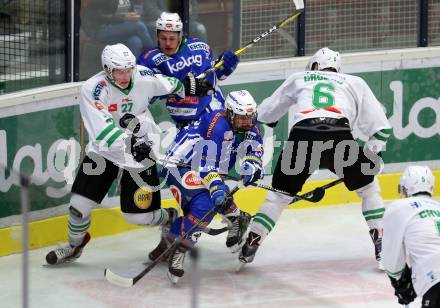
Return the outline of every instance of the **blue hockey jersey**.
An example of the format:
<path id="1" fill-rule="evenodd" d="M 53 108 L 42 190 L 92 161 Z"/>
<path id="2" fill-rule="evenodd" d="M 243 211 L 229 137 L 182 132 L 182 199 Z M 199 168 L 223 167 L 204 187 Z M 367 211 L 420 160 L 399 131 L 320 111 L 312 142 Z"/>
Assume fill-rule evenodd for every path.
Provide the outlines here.
<path id="1" fill-rule="evenodd" d="M 183 39 L 178 51 L 174 55 L 170 56 L 165 55 L 158 47 L 150 49 L 141 54 L 138 59 L 138 63 L 149 68 L 158 73 L 177 78 L 182 81 L 188 73 L 192 73 L 195 77 L 213 66 L 213 58 L 212 51 L 208 44 L 198 39 L 188 37 Z M 202 113 L 216 110 L 223 109 L 224 105 L 224 97 L 220 89 L 217 84 L 218 80 L 226 78 L 225 73 L 221 68 L 214 73 L 208 74 L 207 78 L 211 84 L 215 87 L 215 93 L 211 96 L 204 96 L 200 97 L 194 96 L 187 96 L 184 100 L 174 96 L 168 96 L 166 106 L 172 118 L 178 123 L 184 121 L 190 121 L 199 119 Z"/>
<path id="2" fill-rule="evenodd" d="M 209 172 L 215 172 L 227 174 L 230 169 L 234 167 L 237 159 L 245 159 L 246 156 L 251 155 L 262 159 L 263 153 L 262 137 L 257 126 L 244 133 L 239 133 L 233 132 L 232 127 L 223 111 L 216 111 L 209 113 L 204 113 L 199 120 L 188 126 L 180 130 L 174 142 L 170 147 L 167 153 L 167 161 L 184 163 L 192 166 L 192 169 L 198 171 L 203 179 Z"/>

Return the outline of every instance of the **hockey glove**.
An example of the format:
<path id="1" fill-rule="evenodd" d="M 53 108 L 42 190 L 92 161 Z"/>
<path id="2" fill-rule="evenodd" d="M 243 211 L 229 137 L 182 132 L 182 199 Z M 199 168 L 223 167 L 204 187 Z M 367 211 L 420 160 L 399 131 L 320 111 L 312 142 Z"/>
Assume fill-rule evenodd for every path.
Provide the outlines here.
<path id="1" fill-rule="evenodd" d="M 262 163 L 261 159 L 255 156 L 245 156 L 243 164 L 242 173 L 242 178 L 244 186 L 247 186 L 263 178 L 264 177 Z"/>
<path id="2" fill-rule="evenodd" d="M 151 151 L 151 142 L 148 142 L 141 138 L 136 137 L 132 135 L 131 142 L 131 152 L 134 158 L 137 162 L 141 162 L 145 159 L 148 158 Z"/>
<path id="3" fill-rule="evenodd" d="M 210 84 L 208 80 L 195 78 L 193 74 L 189 73 L 185 78 L 183 81 L 184 86 L 185 90 L 185 95 L 194 96 L 202 96 L 211 95 L 214 93 L 214 89 L 212 85 Z"/>
<path id="4" fill-rule="evenodd" d="M 123 128 L 127 128 L 135 134 L 139 131 L 140 127 L 140 125 L 139 121 L 133 114 L 127 113 L 120 118 L 119 122 L 121 127 Z"/>
<path id="5" fill-rule="evenodd" d="M 395 290 L 395 294 L 398 298 L 399 304 L 403 305 L 407 305 L 412 302 L 417 296 L 413 287 L 411 276 L 411 270 L 407 265 L 402 273 L 401 279 L 397 279 L 389 277 L 392 285 Z"/>
<path id="6" fill-rule="evenodd" d="M 211 198 L 211 200 L 215 207 L 218 207 L 218 211 L 221 212 L 226 209 L 229 208 L 232 202 L 232 197 L 228 194 L 230 194 L 229 187 L 225 184 L 223 180 L 217 172 L 209 172 L 204 178 L 204 183 L 208 186 Z"/>
<path id="7" fill-rule="evenodd" d="M 217 71 L 217 77 L 221 80 L 225 79 L 228 76 L 235 70 L 239 62 L 239 58 L 238 57 L 233 51 L 229 50 L 225 50 L 220 56 L 216 62 L 217 63 L 222 60 L 223 60 L 222 68 Z"/>

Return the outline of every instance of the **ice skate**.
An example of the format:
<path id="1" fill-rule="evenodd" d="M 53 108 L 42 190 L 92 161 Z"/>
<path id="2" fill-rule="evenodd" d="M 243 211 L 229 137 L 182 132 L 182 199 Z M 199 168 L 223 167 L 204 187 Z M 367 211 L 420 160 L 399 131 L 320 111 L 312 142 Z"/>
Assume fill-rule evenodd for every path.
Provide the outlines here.
<path id="1" fill-rule="evenodd" d="M 178 280 L 184 275 L 184 269 L 183 265 L 185 257 L 186 252 L 181 250 L 180 248 L 177 248 L 170 257 L 168 262 L 168 270 L 167 275 L 170 280 L 173 284 L 177 284 Z"/>
<path id="2" fill-rule="evenodd" d="M 382 245 L 382 230 L 376 229 L 371 229 L 369 232 L 375 248 L 375 256 L 376 260 L 378 263 L 378 269 L 383 270 L 384 270 L 384 268 L 381 257 Z"/>
<path id="3" fill-rule="evenodd" d="M 166 224 L 161 227 L 161 239 L 159 243 L 156 248 L 153 249 L 148 255 L 149 260 L 154 261 L 158 258 L 170 247 L 171 243 L 171 241 L 167 238 L 167 234 L 168 234 L 172 223 L 178 216 L 178 212 L 176 209 L 172 208 L 167 208 L 167 213 L 168 211 L 169 218 Z M 165 261 L 169 256 L 168 252 L 167 254 L 162 257 L 160 261 Z"/>
<path id="4" fill-rule="evenodd" d="M 240 252 L 239 257 L 240 264 L 237 266 L 236 271 L 239 271 L 245 264 L 250 263 L 252 262 L 259 247 L 259 241 L 261 240 L 261 236 L 253 232 L 250 232 L 247 239 Z"/>
<path id="5" fill-rule="evenodd" d="M 249 225 L 251 219 L 251 215 L 245 212 L 241 211 L 239 216 L 231 217 L 225 217 L 225 220 L 227 220 L 228 226 L 228 232 L 226 242 L 226 246 L 230 249 L 232 253 L 238 252 L 245 240 L 246 232 Z"/>
<path id="6" fill-rule="evenodd" d="M 74 261 L 80 257 L 85 246 L 90 240 L 90 234 L 87 232 L 82 242 L 79 246 L 72 246 L 68 244 L 61 246 L 54 250 L 49 252 L 46 256 L 46 260 L 47 264 L 51 265 L 55 265 L 69 263 Z"/>

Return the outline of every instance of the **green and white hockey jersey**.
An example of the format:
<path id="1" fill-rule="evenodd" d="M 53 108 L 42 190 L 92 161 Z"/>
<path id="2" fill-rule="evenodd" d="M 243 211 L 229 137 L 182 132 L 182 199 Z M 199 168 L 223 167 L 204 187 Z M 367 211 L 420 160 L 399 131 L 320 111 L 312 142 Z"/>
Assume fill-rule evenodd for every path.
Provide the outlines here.
<path id="1" fill-rule="evenodd" d="M 382 258 L 384 267 L 388 275 L 394 278 L 399 279 L 406 264 L 410 266 L 412 270 L 412 281 L 416 292 L 418 296 L 423 296 L 431 287 L 440 282 L 440 203 L 428 197 L 416 196 L 395 201 L 386 207 L 384 218 L 382 246 Z"/>
<path id="2" fill-rule="evenodd" d="M 91 151 L 96 153 L 122 167 L 126 166 L 138 168 L 143 167 L 133 159 L 130 149 L 127 150 L 125 140 L 131 133 L 122 122 L 131 122 L 125 120 L 136 117 L 140 125 L 139 131 L 135 132 L 136 136 L 142 137 L 152 133 L 160 134 L 160 130 L 155 122 L 148 108 L 153 99 L 164 95 L 173 94 L 185 98 L 184 85 L 177 79 L 158 74 L 142 66 L 138 66 L 136 71 L 129 87 L 123 90 L 116 86 L 106 78 L 106 74 L 102 71 L 89 79 L 83 84 L 80 93 L 80 109 L 82 118 L 89 137 L 89 142 L 86 149 L 87 153 Z"/>
<path id="3" fill-rule="evenodd" d="M 289 111 L 289 128 L 300 121 L 309 118 L 329 117 L 334 118 L 348 118 L 352 130 L 355 126 L 361 133 L 369 138 L 385 142 L 392 132 L 391 126 L 385 114 L 383 106 L 376 98 L 364 80 L 356 76 L 328 71 L 308 71 L 293 74 L 288 78 L 284 82 L 270 97 L 266 98 L 258 108 L 258 119 L 263 122 L 268 123 L 276 122 Z"/>

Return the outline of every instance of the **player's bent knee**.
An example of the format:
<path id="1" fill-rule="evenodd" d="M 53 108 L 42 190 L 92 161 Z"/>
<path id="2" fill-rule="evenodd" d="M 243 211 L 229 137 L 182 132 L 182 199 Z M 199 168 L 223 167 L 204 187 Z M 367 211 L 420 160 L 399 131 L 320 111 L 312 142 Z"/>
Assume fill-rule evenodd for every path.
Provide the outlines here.
<path id="1" fill-rule="evenodd" d="M 93 208 L 97 206 L 97 203 L 89 199 L 77 194 L 72 194 L 72 196 L 70 202 L 69 212 L 71 215 L 80 219 L 89 217 Z"/>
<path id="2" fill-rule="evenodd" d="M 153 225 L 153 221 L 155 220 L 155 210 L 154 212 L 142 213 L 124 213 L 124 217 L 127 223 L 134 225 L 140 225 L 144 226 L 149 225 Z"/>
<path id="3" fill-rule="evenodd" d="M 288 205 L 292 199 L 291 197 L 284 195 L 275 192 L 269 191 L 266 196 L 266 200 L 278 206 L 283 207 L 283 208 L 288 206 Z"/>
<path id="4" fill-rule="evenodd" d="M 372 196 L 378 194 L 380 195 L 381 190 L 377 179 L 376 176 L 373 181 L 370 183 L 356 190 L 357 195 L 362 198 L 367 198 L 370 196 Z"/>

